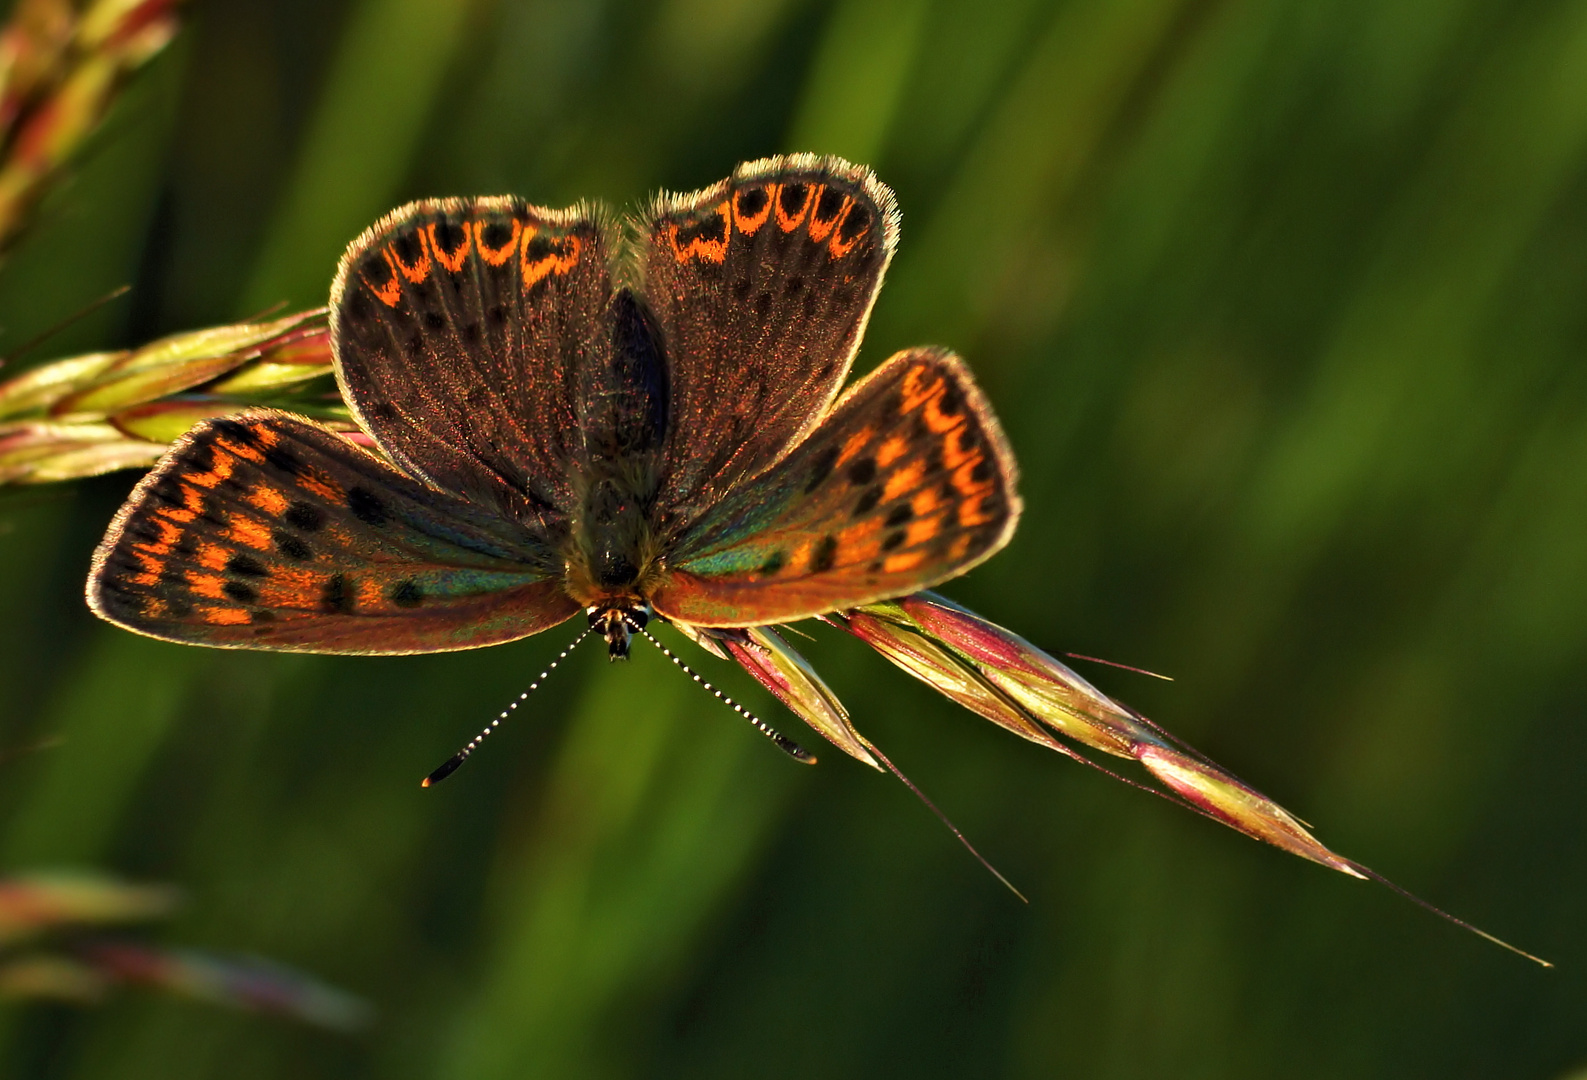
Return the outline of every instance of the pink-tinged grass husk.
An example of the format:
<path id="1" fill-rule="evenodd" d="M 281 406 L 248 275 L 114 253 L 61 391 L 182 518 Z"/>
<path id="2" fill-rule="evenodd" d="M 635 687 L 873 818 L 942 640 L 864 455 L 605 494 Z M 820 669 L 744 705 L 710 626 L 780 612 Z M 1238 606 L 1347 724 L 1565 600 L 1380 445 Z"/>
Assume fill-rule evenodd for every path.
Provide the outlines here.
<path id="1" fill-rule="evenodd" d="M 329 336 L 323 308 L 271 320 L 242 323 L 173 335 L 138 349 L 88 354 L 42 364 L 0 383 L 0 485 L 56 482 L 152 465 L 172 442 L 201 420 L 237 413 L 259 405 L 279 405 L 316 418 L 356 438 L 361 435 L 331 388 L 316 392 L 312 381 L 328 377 L 332 369 Z"/>
<path id="2" fill-rule="evenodd" d="M 882 768 L 869 751 L 867 742 L 856 730 L 845 708 L 804 657 L 791 648 L 779 634 L 767 626 L 741 630 L 694 630 L 693 637 L 702 644 L 708 639 L 719 656 L 724 654 L 737 662 L 786 706 L 826 739 L 851 756 L 877 769 Z"/>
<path id="3" fill-rule="evenodd" d="M 1105 753 L 1136 759 L 1185 806 L 1258 840 L 1347 875 L 1377 881 L 1441 917 L 1515 953 L 1548 967 L 1552 965 L 1427 903 L 1366 867 L 1326 848 L 1293 814 L 1212 762 L 1176 741 L 1138 714 L 1106 696 L 1065 665 L 1019 636 L 933 593 L 924 592 L 842 613 L 844 626 L 898 666 L 969 709 L 1011 731 L 1099 768 L 1094 762 L 1047 735 L 1041 726 Z"/>

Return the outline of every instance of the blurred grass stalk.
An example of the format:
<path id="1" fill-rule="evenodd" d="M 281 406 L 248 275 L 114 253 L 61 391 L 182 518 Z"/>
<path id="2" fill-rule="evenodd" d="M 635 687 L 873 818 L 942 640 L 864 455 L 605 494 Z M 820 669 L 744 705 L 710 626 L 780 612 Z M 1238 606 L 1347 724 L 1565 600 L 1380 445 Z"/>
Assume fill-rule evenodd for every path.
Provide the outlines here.
<path id="1" fill-rule="evenodd" d="M 0 36 L 0 257 L 8 251 L 27 224 L 47 185 L 97 128 L 127 77 L 162 50 L 177 32 L 179 0 L 95 0 L 81 7 L 67 0 L 19 0 Z"/>
<path id="2" fill-rule="evenodd" d="M 179 895 L 170 887 L 135 885 L 97 874 L 56 872 L 0 877 L 0 998 L 55 1001 L 83 1005 L 98 1004 L 117 986 L 143 986 L 241 1010 L 273 1014 L 337 1030 L 356 1030 L 367 1025 L 374 1014 L 364 1001 L 285 966 L 254 957 L 226 957 L 202 951 L 164 948 L 105 933 L 107 929 L 166 917 L 178 907 Z"/>
<path id="3" fill-rule="evenodd" d="M 329 334 L 322 309 L 270 320 L 247 322 L 174 335 L 136 349 L 80 355 L 40 365 L 0 384 L 0 485 L 63 481 L 153 464 L 178 437 L 201 420 L 263 404 L 280 405 L 357 433 L 328 379 L 331 369 Z"/>

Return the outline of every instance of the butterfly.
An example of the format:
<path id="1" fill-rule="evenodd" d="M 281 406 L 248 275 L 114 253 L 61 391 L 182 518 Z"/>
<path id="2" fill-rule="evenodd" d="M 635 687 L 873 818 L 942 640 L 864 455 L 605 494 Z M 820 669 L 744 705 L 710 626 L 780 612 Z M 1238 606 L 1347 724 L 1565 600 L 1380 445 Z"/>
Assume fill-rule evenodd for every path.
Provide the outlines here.
<path id="1" fill-rule="evenodd" d="M 111 622 L 150 637 L 208 646 L 325 653 L 398 654 L 464 649 L 524 638 L 582 614 L 617 659 L 653 618 L 693 631 L 770 626 L 915 592 L 965 572 L 1007 543 L 1020 513 L 1014 458 L 990 407 L 961 361 L 943 348 L 908 348 L 842 390 L 899 235 L 895 196 L 867 170 L 834 158 L 794 155 L 741 164 L 728 179 L 688 195 L 664 195 L 625 221 L 592 204 L 551 211 L 512 197 L 415 201 L 388 214 L 353 242 L 338 266 L 328 306 L 337 383 L 355 418 L 381 453 L 292 414 L 263 408 L 198 424 L 136 486 L 96 552 L 86 591 L 92 610 Z"/>

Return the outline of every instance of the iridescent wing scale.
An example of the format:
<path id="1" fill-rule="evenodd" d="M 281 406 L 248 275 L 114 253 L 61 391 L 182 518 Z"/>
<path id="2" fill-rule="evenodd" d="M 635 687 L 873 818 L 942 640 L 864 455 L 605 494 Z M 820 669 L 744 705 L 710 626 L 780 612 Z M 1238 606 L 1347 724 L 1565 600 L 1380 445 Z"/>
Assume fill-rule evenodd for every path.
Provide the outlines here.
<path id="1" fill-rule="evenodd" d="M 396 654 L 468 648 L 520 638 L 560 623 L 578 610 L 559 588 L 560 563 L 538 532 L 415 482 L 331 431 L 281 413 L 261 410 L 206 422 L 191 431 L 135 489 L 96 553 L 87 589 L 90 606 L 107 620 L 148 636 L 213 646 L 338 653 Z"/>

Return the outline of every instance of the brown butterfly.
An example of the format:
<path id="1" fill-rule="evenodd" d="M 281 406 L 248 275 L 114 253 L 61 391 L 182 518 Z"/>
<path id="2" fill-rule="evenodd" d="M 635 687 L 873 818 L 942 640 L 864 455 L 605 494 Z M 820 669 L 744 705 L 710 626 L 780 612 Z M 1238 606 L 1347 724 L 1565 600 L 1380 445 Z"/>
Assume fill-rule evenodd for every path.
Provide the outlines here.
<path id="1" fill-rule="evenodd" d="M 259 410 L 198 425 L 139 484 L 98 548 L 87 595 L 101 617 L 151 637 L 222 647 L 366 654 L 419 653 L 481 646 L 531 635 L 583 612 L 617 658 L 652 617 L 691 627 L 738 628 L 785 622 L 914 592 L 960 574 L 1003 547 L 1016 523 L 1015 465 L 997 422 L 961 361 L 940 348 L 901 351 L 840 395 L 898 236 L 894 196 L 866 168 L 804 154 L 741 165 L 730 178 L 694 194 L 664 197 L 625 224 L 590 206 L 552 212 L 511 198 L 414 202 L 389 214 L 349 246 L 330 298 L 337 381 L 356 418 L 385 455 L 377 456 L 322 427 L 283 412 Z"/>

